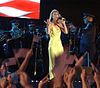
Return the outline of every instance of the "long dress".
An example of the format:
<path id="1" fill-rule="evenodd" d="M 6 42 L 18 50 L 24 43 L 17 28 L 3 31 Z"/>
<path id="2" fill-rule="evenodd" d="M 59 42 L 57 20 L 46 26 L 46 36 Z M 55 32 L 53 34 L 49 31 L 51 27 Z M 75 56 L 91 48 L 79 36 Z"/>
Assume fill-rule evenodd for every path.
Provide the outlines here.
<path id="1" fill-rule="evenodd" d="M 53 23 L 51 26 L 50 33 L 50 37 L 48 49 L 49 57 L 49 72 L 50 80 L 54 78 L 54 76 L 53 69 L 55 65 L 55 61 L 57 58 L 59 56 L 63 53 L 64 49 L 63 51 L 63 47 L 60 36 L 61 36 L 61 31 L 59 27 L 56 27 Z"/>

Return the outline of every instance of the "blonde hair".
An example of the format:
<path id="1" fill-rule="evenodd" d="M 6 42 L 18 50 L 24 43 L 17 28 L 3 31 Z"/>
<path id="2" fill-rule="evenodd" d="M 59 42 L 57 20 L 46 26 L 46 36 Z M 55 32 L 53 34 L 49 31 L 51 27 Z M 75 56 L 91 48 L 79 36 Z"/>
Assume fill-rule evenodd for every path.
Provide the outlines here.
<path id="1" fill-rule="evenodd" d="M 59 14 L 59 11 L 55 9 L 53 9 L 50 13 L 49 20 L 52 21 L 53 19 L 53 13 L 56 12 L 60 15 L 58 16 L 62 16 Z"/>

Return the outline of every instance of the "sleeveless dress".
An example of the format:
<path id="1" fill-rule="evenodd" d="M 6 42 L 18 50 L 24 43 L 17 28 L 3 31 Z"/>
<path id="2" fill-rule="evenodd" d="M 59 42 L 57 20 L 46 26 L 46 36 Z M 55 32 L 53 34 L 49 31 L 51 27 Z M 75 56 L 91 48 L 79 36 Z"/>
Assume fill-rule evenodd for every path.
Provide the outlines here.
<path id="1" fill-rule="evenodd" d="M 63 48 L 60 36 L 61 36 L 61 31 L 59 27 L 55 27 L 52 23 L 50 31 L 50 37 L 48 49 L 49 57 L 49 72 L 50 80 L 54 78 L 53 67 L 54 69 L 55 64 L 55 60 L 56 60 L 58 56 L 60 56 L 63 52 L 64 51 Z"/>

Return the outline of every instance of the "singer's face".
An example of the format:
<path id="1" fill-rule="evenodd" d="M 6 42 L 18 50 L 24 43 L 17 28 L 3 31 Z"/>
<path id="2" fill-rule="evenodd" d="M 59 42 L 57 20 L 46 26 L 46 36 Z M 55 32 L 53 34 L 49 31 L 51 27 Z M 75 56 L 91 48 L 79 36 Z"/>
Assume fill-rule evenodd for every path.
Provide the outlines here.
<path id="1" fill-rule="evenodd" d="M 59 17 L 59 13 L 58 12 L 54 12 L 53 15 L 53 20 L 57 20 Z"/>

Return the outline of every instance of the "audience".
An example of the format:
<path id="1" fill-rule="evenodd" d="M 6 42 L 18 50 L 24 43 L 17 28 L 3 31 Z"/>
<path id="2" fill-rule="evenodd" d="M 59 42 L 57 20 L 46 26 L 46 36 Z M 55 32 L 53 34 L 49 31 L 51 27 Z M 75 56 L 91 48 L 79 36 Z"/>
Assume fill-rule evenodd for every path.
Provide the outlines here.
<path id="1" fill-rule="evenodd" d="M 19 83 L 21 83 L 19 84 L 23 87 L 21 88 L 33 88 L 29 78 L 25 72 L 27 66 L 29 62 L 29 60 L 33 53 L 32 54 L 32 49 L 30 49 L 27 54 L 24 61 L 23 62 L 17 71 L 13 73 L 8 72 L 6 64 L 7 63 L 3 64 L 2 65 L 0 69 L 0 88 L 19 88 L 15 85 Z M 88 82 L 87 77 L 87 72 L 85 68 L 83 67 L 82 66 L 84 60 L 84 56 L 83 56 L 79 59 L 76 58 L 75 62 L 76 60 L 75 66 L 72 67 L 70 66 L 69 65 L 64 73 L 62 78 L 65 85 L 65 86 L 61 88 L 74 88 L 73 84 L 76 76 L 76 74 L 79 68 L 80 70 L 81 68 L 81 72 L 80 76 L 82 85 L 82 88 L 91 88 L 91 87 Z M 93 78 L 96 84 L 97 88 L 100 88 L 100 72 L 98 68 L 91 62 L 91 68 L 92 68 L 94 75 L 93 73 Z M 38 84 L 38 88 L 44 88 L 45 86 L 49 81 L 48 75 L 46 75 Z"/>
<path id="2" fill-rule="evenodd" d="M 90 84 L 89 86 L 88 79 L 89 81 L 88 76 L 88 74 L 91 72 L 89 72 L 85 69 L 89 67 L 84 68 L 83 66 L 82 68 L 82 65 L 84 60 L 84 56 L 86 53 L 82 56 L 81 57 L 78 61 L 77 57 L 75 60 L 76 61 L 75 66 L 72 67 L 70 66 L 69 65 L 64 73 L 63 78 L 63 82 L 65 85 L 60 88 L 74 88 L 73 84 L 77 73 L 77 70 L 78 72 L 80 68 L 81 70 L 81 74 L 80 75 L 82 86 L 82 88 L 92 88 Z M 94 74 L 93 76 L 94 80 L 96 82 L 96 86 L 98 86 L 93 88 L 100 88 L 100 70 L 99 72 L 98 67 L 97 69 L 95 65 L 94 67 L 94 65 L 91 61 L 91 67 L 92 69 L 90 70 L 93 70 Z M 47 83 L 49 78 L 48 77 L 47 75 L 46 77 L 45 77 L 39 82 L 38 87 L 39 88 L 44 88 L 45 84 Z M 54 88 L 58 88 L 56 87 L 51 87 Z"/>
<path id="3" fill-rule="evenodd" d="M 24 88 L 32 88 L 32 87 L 26 87 L 26 85 L 28 86 L 30 86 L 28 85 L 29 83 L 27 83 L 28 81 L 26 81 L 28 78 L 27 75 L 24 72 L 26 70 L 26 67 L 27 67 L 30 57 L 32 56 L 32 49 L 29 50 L 23 62 L 17 71 L 13 73 L 8 73 L 7 69 L 6 69 L 6 65 L 5 64 L 3 64 L 0 69 L 0 78 L 2 79 L 0 80 L 0 86 L 2 86 L 1 88 L 6 88 L 7 87 L 7 88 L 16 88 L 16 85 L 18 84 L 20 78 L 20 81 L 21 83 L 20 84 L 23 86 L 23 83 L 26 84 L 26 85 L 24 86 Z M 24 79 L 22 79 L 22 76 Z M 7 86 L 5 87 L 5 86 Z M 22 81 L 23 81 L 23 82 Z M 26 83 L 27 83 L 27 84 Z"/>

